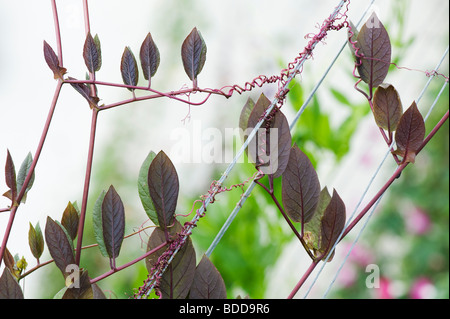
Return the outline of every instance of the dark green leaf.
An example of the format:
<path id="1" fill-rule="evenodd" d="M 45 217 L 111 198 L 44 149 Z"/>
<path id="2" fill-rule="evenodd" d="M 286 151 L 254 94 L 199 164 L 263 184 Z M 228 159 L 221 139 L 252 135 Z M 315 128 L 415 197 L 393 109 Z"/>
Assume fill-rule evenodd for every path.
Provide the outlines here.
<path id="1" fill-rule="evenodd" d="M 122 77 L 124 84 L 132 86 L 136 86 L 138 82 L 138 76 L 139 78 L 137 64 L 134 55 L 129 47 L 125 47 L 122 57 L 121 62 L 120 68 Z M 134 89 L 129 88 L 130 92 Z"/>
<path id="2" fill-rule="evenodd" d="M 101 253 L 104 257 L 109 257 L 104 241 L 103 237 L 102 216 L 102 205 L 104 198 L 106 194 L 106 191 L 102 191 L 98 198 L 97 199 L 94 205 L 93 212 L 93 220 L 94 236 L 95 238 Z"/>
<path id="3" fill-rule="evenodd" d="M 124 207 L 120 197 L 117 193 L 112 185 L 111 185 L 103 200 L 102 207 L 102 220 L 103 238 L 108 255 L 112 259 L 114 264 L 114 259 L 118 257 L 124 236 L 125 224 L 125 218 Z"/>
<path id="4" fill-rule="evenodd" d="M 97 35 L 97 44 L 96 42 L 92 36 L 90 32 L 88 32 L 84 45 L 83 52 L 83 57 L 88 70 L 92 73 L 99 70 L 101 66 L 101 52 L 99 52 L 98 48 L 100 47 L 100 43 Z"/>
<path id="5" fill-rule="evenodd" d="M 61 221 L 61 223 L 68 232 L 72 240 L 76 239 L 78 228 L 79 220 L 79 216 L 77 211 L 70 201 L 64 211 Z"/>
<path id="6" fill-rule="evenodd" d="M 54 79 L 59 79 L 63 80 L 63 76 L 67 71 L 67 70 L 59 65 L 59 61 L 57 56 L 49 44 L 44 40 L 44 47 L 43 45 L 44 51 L 44 57 L 50 69 L 53 71 L 54 75 Z"/>
<path id="7" fill-rule="evenodd" d="M 395 131 L 398 123 L 403 112 L 402 107 L 401 101 L 398 93 L 392 85 L 388 84 L 381 84 L 376 90 L 373 99 L 373 111 L 376 123 L 380 127 L 390 132 Z"/>
<path id="8" fill-rule="evenodd" d="M 205 63 L 206 59 L 206 54 L 207 48 L 205 42 L 202 37 L 200 32 L 195 27 L 191 32 L 186 38 L 183 43 L 181 52 L 183 64 L 186 73 L 191 80 L 194 81 L 196 80 L 198 75 L 201 71 Z"/>
<path id="9" fill-rule="evenodd" d="M 11 273 L 9 269 L 8 268 L 4 268 L 2 276 L 0 278 L 0 299 L 24 299 L 23 293 L 18 283 Z"/>
<path id="10" fill-rule="evenodd" d="M 65 231 L 62 226 L 49 217 L 47 217 L 45 232 L 45 240 L 47 244 L 50 254 L 54 260 L 55 263 L 65 277 L 67 275 L 66 268 L 68 265 L 75 264 L 74 252 L 71 243 L 68 238 Z"/>
<path id="11" fill-rule="evenodd" d="M 44 249 L 44 241 L 42 232 L 40 228 L 39 221 L 34 228 L 30 222 L 30 227 L 28 235 L 29 244 L 31 251 L 33 255 L 36 259 L 39 259 Z"/>
<path id="12" fill-rule="evenodd" d="M 226 299 L 227 296 L 226 291 L 226 287 L 223 279 L 220 273 L 206 255 L 203 255 L 202 259 L 196 268 L 194 278 L 189 294 L 189 299 Z"/>
<path id="13" fill-rule="evenodd" d="M 374 12 L 363 26 L 358 34 L 356 47 L 360 48 L 359 53 L 364 55 L 364 56 L 358 69 L 361 79 L 368 84 L 370 88 L 376 87 L 383 82 L 388 72 L 391 60 L 391 46 L 389 36 L 383 25 Z"/>
<path id="14" fill-rule="evenodd" d="M 173 215 L 174 215 L 177 203 L 179 190 L 179 182 L 177 173 L 175 168 L 169 157 L 162 151 L 160 151 L 153 160 L 149 168 L 148 177 L 149 192 L 157 214 L 159 226 L 163 229 L 165 229 L 172 224 Z"/>
<path id="15" fill-rule="evenodd" d="M 305 230 L 304 237 L 305 241 L 310 249 L 314 250 L 315 252 L 319 251 L 320 247 L 321 235 L 321 221 L 325 211 L 329 204 L 331 200 L 331 196 L 328 191 L 327 187 L 324 187 L 320 193 L 319 198 L 318 204 L 315 212 L 313 216 L 309 222 L 305 224 Z"/>
<path id="16" fill-rule="evenodd" d="M 425 126 L 423 118 L 420 112 L 417 107 L 415 100 L 401 117 L 398 124 L 395 136 L 395 140 L 397 144 L 397 149 L 394 153 L 403 157 L 404 161 L 414 163 L 417 150 L 421 147 L 425 136 Z"/>
<path id="17" fill-rule="evenodd" d="M 302 224 L 309 222 L 313 216 L 319 201 L 320 189 L 320 183 L 316 172 L 309 158 L 294 144 L 291 150 L 288 164 L 282 176 L 282 202 L 288 216 L 295 222 L 301 222 Z"/>
<path id="18" fill-rule="evenodd" d="M 157 70 L 160 63 L 160 54 L 158 49 L 152 38 L 150 31 L 141 45 L 140 54 L 140 59 L 144 77 L 147 80 L 154 76 Z"/>
<path id="19" fill-rule="evenodd" d="M 156 155 L 153 151 L 150 151 L 140 168 L 138 180 L 138 191 L 141 202 L 147 215 L 153 223 L 157 226 L 159 225 L 158 220 L 157 214 L 156 212 L 150 195 L 148 183 L 148 178 L 149 168 L 152 162 Z"/>
<path id="20" fill-rule="evenodd" d="M 96 71 L 99 71 L 100 67 L 101 69 L 102 62 L 101 45 L 98 35 L 96 34 L 94 37 L 94 42 L 97 49 L 98 57 L 97 67 Z"/>
<path id="21" fill-rule="evenodd" d="M 33 160 L 31 153 L 28 153 L 25 159 L 22 163 L 19 170 L 17 178 L 17 192 L 20 193 L 24 182 L 29 171 L 30 171 Z M 33 170 L 33 172 L 31 176 L 31 178 L 26 188 L 26 190 L 21 200 L 22 203 L 25 203 L 26 201 L 27 192 L 30 190 L 34 182 L 35 175 Z"/>

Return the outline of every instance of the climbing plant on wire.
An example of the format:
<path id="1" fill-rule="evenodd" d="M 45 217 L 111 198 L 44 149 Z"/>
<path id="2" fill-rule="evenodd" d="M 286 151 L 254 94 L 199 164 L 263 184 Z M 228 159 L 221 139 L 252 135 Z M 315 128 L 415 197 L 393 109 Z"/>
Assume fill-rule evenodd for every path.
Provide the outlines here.
<path id="1" fill-rule="evenodd" d="M 69 66 L 64 65 L 56 2 L 52 0 L 52 6 L 56 35 L 56 52 L 47 41 L 43 41 L 44 58 L 57 83 L 46 123 L 35 155 L 28 154 L 17 173 L 10 151 L 6 152 L 5 179 L 8 189 L 3 195 L 11 200 L 10 207 L 1 208 L 0 213 L 9 213 L 9 219 L 0 247 L 0 262 L 6 265 L 0 278 L 0 295 L 6 298 L 23 298 L 23 293 L 18 282 L 43 266 L 54 263 L 66 282 L 56 297 L 67 298 L 106 298 L 98 282 L 144 260 L 149 274 L 132 297 L 139 298 L 192 299 L 227 298 L 227 290 L 219 268 L 209 258 L 214 246 L 197 262 L 195 249 L 190 236 L 218 195 L 247 185 L 250 193 L 256 184 L 270 196 L 299 242 L 311 259 L 311 265 L 287 297 L 292 299 L 320 261 L 329 262 L 333 259 L 336 245 L 347 235 L 407 166 L 411 163 L 448 118 L 448 111 L 426 137 L 424 120 L 414 101 L 404 112 L 399 94 L 393 85 L 384 82 L 391 64 L 391 47 L 388 32 L 374 13 L 358 31 L 346 16 L 351 1 L 343 0 L 323 22 L 318 33 L 310 36 L 307 46 L 277 75 L 257 77 L 241 86 L 233 85 L 215 89 L 201 88 L 198 78 L 206 62 L 207 46 L 201 32 L 194 26 L 181 45 L 181 60 L 192 87 L 164 93 L 154 89 L 161 53 L 149 32 L 143 40 L 137 58 L 129 46 L 124 48 L 119 65 L 123 83 L 115 83 L 98 80 L 96 74 L 102 67 L 102 54 L 100 37 L 90 32 L 88 1 L 83 1 L 86 34 L 82 55 L 87 71 L 86 79 L 81 80 L 66 76 Z M 262 93 L 256 102 L 249 98 L 244 106 L 237 122 L 242 131 L 244 143 L 233 161 L 219 179 L 212 182 L 206 194 L 202 195 L 192 220 L 182 224 L 176 213 L 180 189 L 178 176 L 175 166 L 163 150 L 156 152 L 150 150 L 139 171 L 137 190 L 145 213 L 151 222 L 153 230 L 148 239 L 146 253 L 122 265 L 118 265 L 117 261 L 124 239 L 139 233 L 125 234 L 126 205 L 112 184 L 98 195 L 89 221 L 87 207 L 91 177 L 97 123 L 101 112 L 138 101 L 167 98 L 189 105 L 203 105 L 213 95 L 229 98 L 234 94 L 242 94 L 272 83 L 278 84 L 278 90 L 271 99 Z M 349 45 L 355 58 L 354 76 L 358 79 L 355 87 L 367 100 L 383 138 L 392 150 L 392 156 L 398 166 L 395 172 L 352 222 L 346 226 L 347 213 L 345 204 L 336 189 L 330 190 L 322 183 L 312 163 L 300 145 L 292 142 L 291 126 L 283 112 L 283 106 L 292 80 L 302 72 L 304 63 L 311 58 L 317 44 L 323 41 L 331 31 L 338 31 L 347 28 Z M 31 270 L 27 270 L 27 261 L 13 257 L 7 246 L 17 211 L 23 205 L 36 177 L 34 173 L 63 86 L 68 84 L 77 91 L 85 101 L 92 114 L 87 164 L 81 207 L 75 202 L 68 202 L 59 221 L 48 217 L 43 232 L 40 224 L 30 225 L 28 237 L 31 251 L 37 262 Z M 223 183 L 238 159 L 246 151 L 255 169 L 253 177 L 227 188 Z M 96 269 L 82 269 L 82 249 L 97 247 L 111 270 L 93 278 L 89 275 Z M 129 99 L 101 105 L 101 89 L 105 86 L 129 90 L 131 95 Z M 92 222 L 96 243 L 88 246 L 82 246 L 86 222 Z M 274 185 L 276 179 L 281 180 L 281 198 L 276 196 Z M 40 259 L 46 247 L 53 259 L 42 263 Z M 140 67 L 148 86 L 138 86 Z M 190 98 L 193 93 L 203 94 L 203 100 L 194 103 Z M 246 191 L 238 204 L 240 208 L 248 195 Z M 362 90 L 358 85 L 362 83 L 366 85 Z M 295 225 L 300 224 L 300 232 Z"/>

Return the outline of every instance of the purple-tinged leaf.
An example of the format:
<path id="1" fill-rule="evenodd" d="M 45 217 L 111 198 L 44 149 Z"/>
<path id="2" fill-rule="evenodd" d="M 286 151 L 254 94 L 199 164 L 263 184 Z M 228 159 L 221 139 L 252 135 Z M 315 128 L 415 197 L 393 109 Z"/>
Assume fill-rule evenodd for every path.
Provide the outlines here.
<path id="1" fill-rule="evenodd" d="M 394 153 L 403 157 L 404 161 L 414 163 L 417 150 L 421 147 L 425 136 L 425 126 L 423 118 L 417 107 L 415 100 L 411 106 L 407 109 L 401 117 L 398 124 L 395 136 L 395 140 L 397 145 L 397 149 Z"/>
<path id="2" fill-rule="evenodd" d="M 188 238 L 182 247 L 175 256 L 160 279 L 160 284 L 159 288 L 163 299 L 184 299 L 188 294 L 194 278 L 196 261 L 195 251 L 190 237 Z M 169 239 L 174 239 L 182 229 L 181 224 L 177 221 L 175 221 L 174 226 L 166 230 L 164 230 L 158 227 L 152 232 L 148 242 L 147 251 L 148 251 L 158 246 L 166 241 L 167 230 L 169 234 Z M 160 256 L 164 253 L 165 249 L 163 248 L 151 255 L 146 261 L 147 268 L 150 273 Z"/>
<path id="3" fill-rule="evenodd" d="M 160 54 L 158 49 L 152 38 L 150 31 L 146 37 L 141 46 L 140 53 L 140 59 L 144 77 L 146 80 L 150 80 L 155 74 L 159 66 L 160 62 Z"/>
<path id="4" fill-rule="evenodd" d="M 91 91 L 89 86 L 83 83 L 70 83 L 71 86 L 87 100 L 91 109 L 95 108 L 98 106 L 99 98 L 95 96 L 91 96 Z M 67 78 L 70 80 L 76 80 L 75 78 L 69 77 Z"/>
<path id="5" fill-rule="evenodd" d="M 107 299 L 104 293 L 96 283 L 92 283 L 94 284 L 91 284 L 93 295 L 93 299 Z"/>
<path id="6" fill-rule="evenodd" d="M 18 283 L 8 268 L 4 268 L 2 276 L 0 278 L 0 299 L 24 299 L 23 293 Z"/>
<path id="7" fill-rule="evenodd" d="M 122 57 L 121 62 L 120 68 L 123 81 L 125 85 L 136 86 L 138 82 L 138 76 L 139 78 L 137 63 L 135 58 L 134 55 L 129 47 L 125 47 Z M 133 89 L 129 88 L 127 88 L 131 91 L 133 91 Z"/>
<path id="8" fill-rule="evenodd" d="M 78 279 L 77 277 L 78 282 L 68 282 L 70 278 L 66 278 L 66 287 L 68 287 L 66 291 L 62 297 L 62 299 L 93 299 L 93 290 L 87 270 L 81 270 Z"/>
<path id="9" fill-rule="evenodd" d="M 285 171 L 282 176 L 282 201 L 286 212 L 291 219 L 295 222 L 300 222 L 303 224 L 309 222 L 313 216 L 319 201 L 320 189 L 320 183 L 316 172 L 309 158 L 295 145 L 291 148 L 289 160 Z"/>
<path id="10" fill-rule="evenodd" d="M 79 216 L 77 211 L 71 202 L 69 202 L 66 208 L 63 213 L 62 220 L 61 218 L 61 223 L 65 228 L 73 241 L 76 238 L 78 229 L 79 220 Z"/>
<path id="11" fill-rule="evenodd" d="M 361 65 L 357 68 L 361 79 L 369 85 L 369 88 L 373 88 L 379 86 L 384 80 L 388 72 L 391 60 L 391 46 L 389 36 L 385 28 L 374 12 L 366 23 L 362 27 L 358 34 L 356 47 L 360 49 L 358 53 L 364 56 L 361 61 Z"/>
<path id="12" fill-rule="evenodd" d="M 125 225 L 125 215 L 123 203 L 120 197 L 112 185 L 111 185 L 104 197 L 102 205 L 102 219 L 103 239 L 109 257 L 112 261 L 113 265 L 120 252 L 121 245 L 124 237 Z"/>
<path id="13" fill-rule="evenodd" d="M 13 202 L 14 204 L 17 194 L 17 188 L 16 175 L 14 163 L 10 154 L 9 150 L 7 150 L 7 157 L 5 167 L 5 177 L 6 185 L 10 188 L 9 197 Z"/>
<path id="14" fill-rule="evenodd" d="M 5 267 L 8 268 L 13 276 L 16 276 L 17 266 L 16 268 L 16 263 L 13 256 L 12 255 L 9 251 L 7 247 L 6 246 L 3 258 L 4 264 L 5 262 Z"/>
<path id="15" fill-rule="evenodd" d="M 398 123 L 403 112 L 402 108 L 402 104 L 398 93 L 394 87 L 389 84 L 381 84 L 376 90 L 373 99 L 373 111 L 376 123 L 380 127 L 388 131 L 389 133 L 395 131 Z"/>
<path id="16" fill-rule="evenodd" d="M 148 173 L 148 180 L 149 192 L 157 214 L 159 225 L 164 230 L 172 224 L 173 216 L 174 215 L 177 203 L 179 190 L 179 182 L 177 173 L 175 168 L 169 157 L 162 151 L 160 151 L 153 160 L 150 165 Z"/>
<path id="17" fill-rule="evenodd" d="M 67 275 L 66 269 L 68 265 L 75 264 L 74 250 L 72 246 L 66 233 L 60 224 L 55 221 L 48 216 L 45 229 L 45 240 L 47 244 L 50 254 L 54 260 L 55 263 L 62 273 L 65 278 Z"/>
<path id="18" fill-rule="evenodd" d="M 194 278 L 189 294 L 189 299 L 226 299 L 227 296 L 225 283 L 220 273 L 206 255 L 203 255 L 202 259 L 196 268 Z"/>
<path id="19" fill-rule="evenodd" d="M 257 167 L 265 174 L 270 175 L 274 178 L 281 176 L 285 169 L 289 160 L 289 156 L 292 142 L 289 126 L 286 118 L 282 112 L 274 108 L 271 113 L 263 123 L 255 136 L 249 144 L 248 148 L 248 152 Z M 263 116 L 271 103 L 262 93 L 252 110 L 248 119 L 248 126 L 245 134 L 249 134 L 256 126 L 259 121 Z"/>
<path id="20" fill-rule="evenodd" d="M 83 57 L 88 70 L 92 73 L 99 70 L 101 66 L 101 51 L 99 50 L 100 44 L 100 43 L 97 35 L 97 42 L 95 41 L 90 32 L 88 32 L 84 45 L 83 52 Z"/>
<path id="21" fill-rule="evenodd" d="M 34 228 L 30 222 L 30 226 L 28 236 L 29 243 L 30 249 L 34 257 L 39 260 L 39 259 L 43 252 L 44 248 L 44 240 L 42 232 L 40 228 L 39 221 Z"/>
<path id="22" fill-rule="evenodd" d="M 54 75 L 54 79 L 59 79 L 64 80 L 63 76 L 67 73 L 67 69 L 60 66 L 59 63 L 58 57 L 53 50 L 49 44 L 44 40 L 44 57 L 50 69 L 53 71 Z"/>
<path id="23" fill-rule="evenodd" d="M 194 28 L 191 32 L 186 38 L 183 43 L 181 52 L 183 64 L 185 71 L 188 76 L 192 81 L 196 81 L 198 75 L 201 71 L 204 65 L 206 60 L 206 56 L 207 48 L 205 42 L 197 28 Z"/>
<path id="24" fill-rule="evenodd" d="M 319 252 L 324 260 L 336 242 L 345 225 L 346 215 L 346 210 L 345 205 L 340 197 L 336 191 L 334 190 L 330 201 L 328 205 L 323 214 L 321 221 L 321 228 Z M 331 255 L 328 261 L 331 261 Z M 334 251 L 331 253 L 334 254 Z"/>

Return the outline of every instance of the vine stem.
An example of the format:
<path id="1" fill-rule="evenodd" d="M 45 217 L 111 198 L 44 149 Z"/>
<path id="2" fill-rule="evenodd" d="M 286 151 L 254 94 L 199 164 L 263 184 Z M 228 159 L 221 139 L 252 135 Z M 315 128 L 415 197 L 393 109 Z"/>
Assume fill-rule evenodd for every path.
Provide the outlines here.
<path id="1" fill-rule="evenodd" d="M 91 175 L 94 150 L 96 130 L 98 115 L 98 109 L 94 108 L 92 111 L 91 129 L 90 136 L 88 155 L 85 177 L 84 187 L 79 221 L 77 237 L 77 246 L 75 262 L 79 267 L 80 262 L 83 233 L 86 214 L 87 205 Z"/>

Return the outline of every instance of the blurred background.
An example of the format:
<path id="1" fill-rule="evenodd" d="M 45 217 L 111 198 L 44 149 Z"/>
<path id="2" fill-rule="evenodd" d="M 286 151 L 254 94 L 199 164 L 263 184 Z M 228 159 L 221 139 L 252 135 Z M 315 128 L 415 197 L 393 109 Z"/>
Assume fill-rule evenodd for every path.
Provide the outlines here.
<path id="1" fill-rule="evenodd" d="M 129 46 L 137 58 L 143 38 L 150 32 L 161 54 L 161 64 L 152 82 L 152 88 L 165 92 L 192 85 L 183 70 L 180 53 L 182 41 L 195 26 L 200 30 L 208 48 L 206 63 L 198 79 L 199 87 L 217 88 L 235 84 L 243 85 L 257 76 L 278 74 L 307 44 L 306 34 L 318 32 L 320 25 L 340 1 L 283 0 L 275 2 L 268 0 L 231 0 L 224 2 L 200 0 L 133 1 L 97 0 L 89 2 L 92 33 L 99 36 L 102 48 L 102 68 L 97 74 L 97 80 L 121 83 L 120 60 L 125 46 Z M 448 128 L 447 122 L 418 157 L 415 164 L 409 166 L 384 196 L 329 293 L 327 298 L 448 298 L 449 207 Z M 129 104 L 99 114 L 84 245 L 95 243 L 91 221 L 93 204 L 100 193 L 112 184 L 120 195 L 126 210 L 126 235 L 150 224 L 141 204 L 137 190 L 137 178 L 140 166 L 149 152 L 163 150 L 168 153 L 177 141 L 172 132 L 180 128 L 187 130 L 191 145 L 199 147 L 208 143 L 208 137 L 193 134 L 200 123 L 202 130 L 237 128 L 241 109 L 249 96 L 256 100 L 263 91 L 271 99 L 277 90 L 276 83 L 227 99 L 213 95 L 205 105 L 188 109 L 187 105 L 164 98 Z M 366 100 L 354 88 L 352 55 L 346 47 L 294 129 L 292 138 L 308 155 L 316 167 L 322 187 L 335 188 L 346 204 L 348 217 L 353 212 L 372 175 L 383 158 L 387 148 L 372 117 Z M 44 60 L 42 48 L 44 39 L 57 51 L 50 1 L 0 1 L 0 166 L 4 167 L 8 148 L 17 170 L 29 151 L 34 155 L 47 115 L 56 83 Z M 229 298 L 248 295 L 252 298 L 286 298 L 309 265 L 309 259 L 273 204 L 261 189 L 256 187 L 211 257 L 226 283 Z M 37 265 L 28 247 L 28 224 L 40 223 L 43 231 L 47 215 L 59 220 L 69 201 L 81 203 L 90 127 L 91 112 L 83 98 L 69 86 L 64 85 L 36 171 L 36 179 L 25 203 L 19 208 L 8 244 L 11 253 L 27 260 L 29 269 Z M 390 35 L 394 62 L 402 66 L 425 71 L 434 69 L 448 45 L 449 27 L 448 0 L 377 0 L 369 12 L 375 11 Z M 283 111 L 291 121 L 346 39 L 346 31 L 333 32 L 315 49 L 313 59 L 306 62 L 302 73 L 293 84 Z M 86 70 L 82 56 L 85 35 L 81 0 L 57 1 L 62 40 L 64 65 L 72 77 L 84 79 Z M 181 182 L 177 213 L 188 214 L 194 201 L 207 192 L 212 181 L 218 179 L 228 163 L 193 163 L 188 160 L 173 159 Z M 243 193 L 240 189 L 218 195 L 192 236 L 199 261 Z M 58 269 L 52 264 L 37 270 L 20 282 L 27 298 L 52 298 L 65 284 Z M 145 263 L 141 262 L 98 283 L 108 298 L 128 298 L 147 276 Z M 385 81 L 394 85 L 400 94 L 404 110 L 419 96 L 428 79 L 423 72 L 392 69 Z M 361 227 L 357 226 L 338 247 L 335 258 L 324 269 L 307 298 L 322 298 Z M 123 264 L 145 253 L 150 229 L 124 241 L 117 264 Z M 81 263 L 93 278 L 109 270 L 109 263 L 95 247 L 83 251 Z M 382 167 L 361 206 L 368 202 L 395 169 L 395 162 L 390 157 Z M 101 103 L 108 104 L 130 98 L 131 94 L 127 89 L 98 87 Z M 443 84 L 443 78 L 434 78 L 418 106 L 422 114 L 426 114 Z M 225 185 L 230 186 L 248 179 L 255 172 L 251 164 L 237 164 Z M 426 124 L 428 133 L 448 109 L 448 91 L 447 87 Z M 380 270 L 380 288 L 366 288 L 366 266 L 376 264 Z M 352 1 L 348 15 L 356 25 L 370 1 Z M 0 232 L 2 239 L 10 213 L 0 213 Z M 303 297 L 317 273 L 313 274 L 296 296 Z M 448 76 L 448 55 L 439 71 Z M 0 193 L 8 190 L 1 172 Z M 10 204 L 9 199 L 1 197 L 0 209 Z M 51 259 L 46 247 L 40 261 Z M 277 180 L 275 187 L 279 199 L 281 184 Z M 200 101 L 202 97 L 193 94 L 192 101 Z M 141 74 L 139 85 L 146 85 Z"/>

